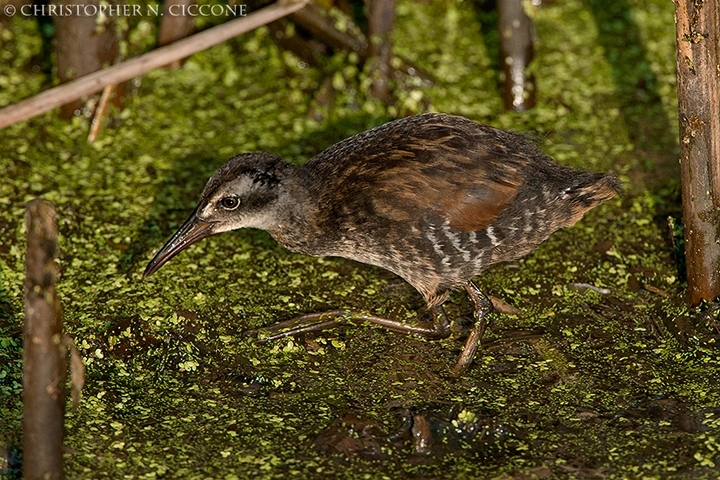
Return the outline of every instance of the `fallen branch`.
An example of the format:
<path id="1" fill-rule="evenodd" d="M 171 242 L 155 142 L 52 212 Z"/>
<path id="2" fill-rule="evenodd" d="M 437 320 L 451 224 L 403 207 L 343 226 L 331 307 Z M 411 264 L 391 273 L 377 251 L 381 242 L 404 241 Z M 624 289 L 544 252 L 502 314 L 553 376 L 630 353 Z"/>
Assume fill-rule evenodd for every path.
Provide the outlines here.
<path id="1" fill-rule="evenodd" d="M 285 1 L 280 1 L 245 17 L 236 19 L 139 56 L 50 89 L 0 110 L 0 129 L 43 113 L 75 99 L 100 91 L 107 85 L 121 83 L 160 67 L 173 63 L 193 54 L 284 17 L 304 7 L 308 0 L 295 0 Z"/>

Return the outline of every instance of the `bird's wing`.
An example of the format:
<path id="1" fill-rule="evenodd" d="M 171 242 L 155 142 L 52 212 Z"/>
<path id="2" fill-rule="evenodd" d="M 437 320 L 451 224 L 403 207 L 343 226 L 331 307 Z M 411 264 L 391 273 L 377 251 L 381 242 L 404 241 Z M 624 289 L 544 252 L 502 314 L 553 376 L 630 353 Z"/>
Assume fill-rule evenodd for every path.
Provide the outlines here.
<path id="1" fill-rule="evenodd" d="M 521 171 L 537 149 L 521 136 L 482 125 L 460 117 L 427 114 L 390 123 L 352 137 L 329 148 L 307 163 L 305 170 L 306 174 L 331 180 L 317 186 L 320 209 L 328 212 L 327 221 L 337 223 L 337 227 L 362 223 L 362 217 L 378 216 L 392 222 L 416 222 L 423 218 L 440 216 L 456 231 L 475 231 L 484 229 L 508 207 L 516 196 L 523 182 Z"/>
<path id="2" fill-rule="evenodd" d="M 423 151 L 419 160 L 406 155 L 406 161 L 396 158 L 406 152 L 390 151 L 383 160 L 391 167 L 377 171 L 375 186 L 368 185 L 376 212 L 390 220 L 403 221 L 413 221 L 429 215 L 442 217 L 455 231 L 476 231 L 485 229 L 504 211 L 516 196 L 523 182 L 517 161 L 505 161 L 481 150 L 467 149 L 463 151 L 445 149 L 440 145 L 426 143 Z"/>

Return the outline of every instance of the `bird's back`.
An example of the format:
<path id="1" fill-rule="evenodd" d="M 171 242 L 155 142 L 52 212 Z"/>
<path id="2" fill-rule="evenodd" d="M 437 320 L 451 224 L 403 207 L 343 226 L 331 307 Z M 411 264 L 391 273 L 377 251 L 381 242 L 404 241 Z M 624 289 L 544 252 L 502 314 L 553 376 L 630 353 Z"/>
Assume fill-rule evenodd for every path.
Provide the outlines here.
<path id="1" fill-rule="evenodd" d="M 516 259 L 528 253 L 557 229 L 574 224 L 588 210 L 614 195 L 618 188 L 617 180 L 610 175 L 583 172 L 559 165 L 545 155 L 525 136 L 478 124 L 462 117 L 437 114 L 426 114 L 401 119 L 351 137 L 323 151 L 299 170 L 312 186 L 311 196 L 317 206 L 315 224 L 317 229 L 316 251 L 307 253 L 341 256 L 384 267 L 404 277 L 427 297 L 461 285 L 493 263 Z"/>

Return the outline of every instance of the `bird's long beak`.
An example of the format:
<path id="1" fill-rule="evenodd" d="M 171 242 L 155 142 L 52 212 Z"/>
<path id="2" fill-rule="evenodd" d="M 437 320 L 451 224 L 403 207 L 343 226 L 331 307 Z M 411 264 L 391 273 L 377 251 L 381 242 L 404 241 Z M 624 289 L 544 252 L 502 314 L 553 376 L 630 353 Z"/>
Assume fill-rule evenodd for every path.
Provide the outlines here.
<path id="1" fill-rule="evenodd" d="M 197 242 L 202 239 L 212 235 L 215 223 L 204 220 L 197 216 L 198 209 L 196 209 L 186 221 L 172 237 L 160 250 L 150 262 L 143 273 L 143 279 L 151 275 L 159 269 L 168 261 L 187 247 Z"/>

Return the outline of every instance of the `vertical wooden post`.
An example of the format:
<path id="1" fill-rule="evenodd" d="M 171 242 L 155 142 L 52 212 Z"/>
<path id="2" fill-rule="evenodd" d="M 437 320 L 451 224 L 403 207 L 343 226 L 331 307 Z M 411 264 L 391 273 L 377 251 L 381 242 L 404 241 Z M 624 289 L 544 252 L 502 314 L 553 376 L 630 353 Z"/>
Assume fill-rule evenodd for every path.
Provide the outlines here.
<path id="1" fill-rule="evenodd" d="M 371 63 L 372 75 L 371 93 L 374 98 L 387 99 L 390 94 L 390 89 L 392 50 L 392 35 L 395 19 L 395 0 L 367 0 L 368 19 L 369 53 Z"/>
<path id="2" fill-rule="evenodd" d="M 690 299 L 694 305 L 703 300 L 711 301 L 720 296 L 720 3 L 716 0 L 675 0 L 676 11 L 677 63 L 680 130 L 682 199 L 688 286 Z"/>
<path id="3" fill-rule="evenodd" d="M 166 0 L 163 4 L 163 14 L 160 25 L 158 36 L 158 46 L 163 46 L 185 37 L 192 33 L 194 25 L 194 18 L 189 15 L 182 15 L 188 7 L 197 3 L 196 0 Z"/>
<path id="4" fill-rule="evenodd" d="M 535 83 L 533 75 L 527 75 L 526 70 L 534 56 L 533 33 L 532 21 L 524 11 L 522 0 L 498 0 L 498 12 L 501 48 L 501 62 L 504 74 L 503 91 L 505 108 L 509 110 L 522 111 L 535 107 Z"/>
<path id="5" fill-rule="evenodd" d="M 115 18 L 111 16 L 106 16 L 104 22 L 90 13 L 98 11 L 100 0 L 77 0 L 72 3 L 79 8 L 81 15 L 58 16 L 53 19 L 56 27 L 56 44 L 58 68 L 58 76 L 63 83 L 99 70 L 105 66 L 114 63 L 119 57 L 119 45 L 115 25 Z M 78 99 L 63 105 L 61 109 L 61 117 L 69 118 L 84 105 L 84 99 Z M 122 87 L 116 91 L 116 103 L 121 103 Z M 56 0 L 55 5 L 63 3 Z"/>
<path id="6" fill-rule="evenodd" d="M 63 478 L 63 466 L 62 453 L 65 394 L 64 386 L 66 375 L 65 350 L 61 343 L 61 308 L 55 289 L 58 271 L 54 260 L 57 242 L 57 226 L 54 206 L 46 201 L 37 199 L 28 203 L 26 213 L 27 241 L 23 375 L 23 478 L 30 480 L 57 480 Z"/>
<path id="7" fill-rule="evenodd" d="M 194 17 L 187 15 L 183 15 L 188 7 L 197 3 L 197 0 L 165 0 L 163 3 L 163 15 L 160 24 L 158 36 L 158 46 L 164 46 L 186 37 L 192 33 L 194 29 Z M 185 59 L 180 59 L 167 66 L 170 68 L 175 68 L 180 66 L 184 63 Z"/>

